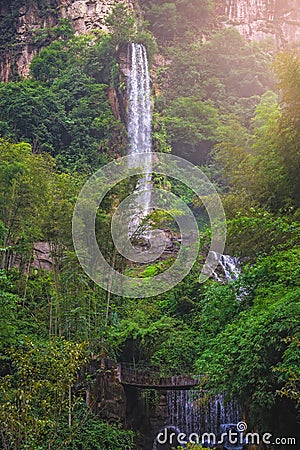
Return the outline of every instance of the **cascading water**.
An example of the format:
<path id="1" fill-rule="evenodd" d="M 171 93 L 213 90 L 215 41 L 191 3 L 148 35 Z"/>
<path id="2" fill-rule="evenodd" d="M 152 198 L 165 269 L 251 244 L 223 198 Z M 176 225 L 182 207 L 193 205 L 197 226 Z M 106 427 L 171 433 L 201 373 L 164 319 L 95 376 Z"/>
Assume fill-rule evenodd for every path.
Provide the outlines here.
<path id="1" fill-rule="evenodd" d="M 209 401 L 205 406 L 201 406 L 199 391 L 179 390 L 169 391 L 167 395 L 170 419 L 171 424 L 178 427 L 181 431 L 189 435 L 196 432 L 199 436 L 204 433 L 215 433 L 217 436 L 220 432 L 221 425 L 227 423 L 237 423 L 241 419 L 239 407 L 233 402 L 227 403 L 226 406 L 222 395 L 217 396 Z"/>
<path id="2" fill-rule="evenodd" d="M 169 425 L 165 427 L 169 433 L 172 432 L 178 435 L 183 432 L 186 437 L 197 435 L 201 439 L 205 433 L 213 433 L 218 440 L 225 426 L 235 424 L 241 421 L 241 412 L 239 406 L 234 402 L 225 403 L 222 395 L 217 396 L 202 405 L 200 392 L 196 390 L 171 390 L 167 392 L 167 397 L 169 420 Z M 152 450 L 157 450 L 160 448 L 157 439 L 153 444 Z M 235 446 L 231 447 L 236 450 L 242 447 Z M 209 442 L 203 442 L 203 444 L 209 445 Z"/>
<path id="3" fill-rule="evenodd" d="M 214 252 L 211 253 L 215 253 L 216 260 L 219 256 L 219 263 L 220 271 L 216 272 L 216 270 L 213 274 L 214 279 L 219 282 L 224 282 L 224 281 L 228 283 L 237 280 L 241 274 L 241 267 L 239 259 L 237 257 L 233 257 L 229 255 L 221 255 L 221 256 Z M 247 290 L 244 286 L 239 286 L 236 295 L 237 300 L 242 301 L 248 294 Z"/>
<path id="4" fill-rule="evenodd" d="M 230 256 L 231 255 L 220 255 L 215 252 L 212 252 L 212 254 L 215 254 L 215 259 L 219 258 L 220 274 L 215 272 L 213 274 L 215 280 L 220 282 L 224 280 L 228 282 L 233 281 L 237 279 L 241 273 L 240 265 L 239 262 L 238 258 Z"/>
<path id="5" fill-rule="evenodd" d="M 237 279 L 241 272 L 240 271 L 239 263 L 238 258 L 227 255 L 222 255 L 219 264 L 221 265 L 226 281 L 233 281 Z"/>
<path id="6" fill-rule="evenodd" d="M 132 165 L 141 167 L 144 175 L 139 180 L 136 187 L 136 192 L 138 193 L 137 204 L 138 213 L 133 214 L 129 229 L 131 233 L 136 229 L 142 219 L 149 213 L 151 196 L 151 178 L 152 166 L 151 162 L 152 140 L 152 119 L 150 89 L 150 80 L 147 55 L 146 48 L 141 44 L 134 43 L 129 46 L 129 52 L 128 59 L 130 62 L 130 72 L 127 80 L 128 96 L 128 127 L 129 155 L 133 156 Z M 143 154 L 142 157 L 138 156 L 134 157 L 139 154 Z"/>

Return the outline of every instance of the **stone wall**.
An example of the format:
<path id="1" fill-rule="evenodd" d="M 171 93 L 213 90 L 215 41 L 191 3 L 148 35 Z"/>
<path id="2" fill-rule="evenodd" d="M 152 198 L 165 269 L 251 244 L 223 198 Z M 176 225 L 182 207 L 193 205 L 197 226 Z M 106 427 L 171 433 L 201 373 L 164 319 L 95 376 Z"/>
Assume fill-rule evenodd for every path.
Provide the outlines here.
<path id="1" fill-rule="evenodd" d="M 97 417 L 110 423 L 117 423 L 121 422 L 123 426 L 126 425 L 126 400 L 124 388 L 117 378 L 117 367 L 115 361 L 105 357 L 98 360 L 96 356 L 90 363 L 88 368 L 87 368 L 92 380 L 87 387 L 86 396 L 86 401 L 87 405 L 94 413 Z"/>

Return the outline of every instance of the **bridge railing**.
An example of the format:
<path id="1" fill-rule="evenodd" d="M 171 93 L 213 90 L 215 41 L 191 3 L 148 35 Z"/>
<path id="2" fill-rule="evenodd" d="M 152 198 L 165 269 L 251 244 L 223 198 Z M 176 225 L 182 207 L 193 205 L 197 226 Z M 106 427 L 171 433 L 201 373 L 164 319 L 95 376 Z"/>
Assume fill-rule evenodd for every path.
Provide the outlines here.
<path id="1" fill-rule="evenodd" d="M 176 387 L 185 386 L 196 386 L 200 381 L 200 377 L 192 374 L 188 374 L 182 375 L 183 374 L 161 375 L 159 368 L 142 366 L 138 367 L 131 364 L 125 363 L 119 363 L 118 366 L 119 376 L 119 380 L 124 384 L 136 385 L 145 386 L 172 386 Z"/>

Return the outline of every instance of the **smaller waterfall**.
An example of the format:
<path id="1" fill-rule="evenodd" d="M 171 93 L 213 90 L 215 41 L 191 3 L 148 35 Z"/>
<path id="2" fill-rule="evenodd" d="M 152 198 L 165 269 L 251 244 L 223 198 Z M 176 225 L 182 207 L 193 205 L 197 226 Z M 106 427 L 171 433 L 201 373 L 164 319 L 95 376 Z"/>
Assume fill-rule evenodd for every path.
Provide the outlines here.
<path id="1" fill-rule="evenodd" d="M 219 261 L 220 270 L 218 273 L 214 272 L 212 276 L 216 279 L 215 280 L 220 282 L 224 281 L 228 282 L 236 280 L 239 276 L 241 272 L 239 261 L 239 259 L 235 257 L 233 257 L 229 255 L 221 255 L 221 256 L 215 252 L 211 252 L 215 255 L 215 259 L 220 258 Z"/>
<path id="2" fill-rule="evenodd" d="M 236 423 L 241 419 L 239 406 L 234 402 L 232 402 L 225 404 L 223 396 L 219 395 L 209 401 L 205 406 L 201 406 L 199 391 L 193 390 L 185 390 L 181 391 L 168 391 L 168 400 L 170 419 L 171 424 L 178 427 L 180 430 L 188 435 L 195 433 L 199 435 L 212 432 L 217 435 L 220 433 L 221 425 L 227 423 Z"/>
<path id="3" fill-rule="evenodd" d="M 230 255 L 222 255 L 220 260 L 220 264 L 224 273 L 225 279 L 228 281 L 233 281 L 237 279 L 241 272 L 240 270 L 238 258 L 229 256 Z"/>
<path id="4" fill-rule="evenodd" d="M 142 168 L 144 174 L 138 181 L 136 188 L 136 192 L 138 193 L 137 204 L 138 213 L 133 214 L 131 223 L 129 228 L 133 232 L 137 227 L 142 219 L 148 215 L 150 209 L 151 191 L 152 186 L 151 181 L 152 164 L 151 163 L 152 141 L 152 117 L 150 92 L 150 78 L 146 48 L 141 44 L 130 44 L 128 59 L 130 62 L 130 71 L 127 82 L 128 96 L 128 127 L 129 155 L 134 156 L 138 154 L 143 154 L 142 158 L 139 157 L 133 158 L 133 165 Z"/>
<path id="5" fill-rule="evenodd" d="M 180 433 L 184 433 L 186 437 L 197 435 L 200 440 L 205 433 L 213 433 L 218 440 L 222 432 L 227 427 L 236 424 L 241 421 L 241 412 L 239 406 L 234 402 L 230 402 L 225 404 L 223 396 L 219 395 L 211 399 L 203 404 L 201 400 L 201 393 L 197 390 L 175 390 L 167 392 L 167 398 L 169 417 L 169 425 L 164 428 L 168 433 L 173 432 L 177 437 Z M 153 444 L 152 450 L 158 450 L 159 446 L 156 439 Z M 210 443 L 204 443 L 206 447 Z M 237 445 L 233 448 L 237 450 Z M 158 433 L 163 432 L 161 429 Z"/>

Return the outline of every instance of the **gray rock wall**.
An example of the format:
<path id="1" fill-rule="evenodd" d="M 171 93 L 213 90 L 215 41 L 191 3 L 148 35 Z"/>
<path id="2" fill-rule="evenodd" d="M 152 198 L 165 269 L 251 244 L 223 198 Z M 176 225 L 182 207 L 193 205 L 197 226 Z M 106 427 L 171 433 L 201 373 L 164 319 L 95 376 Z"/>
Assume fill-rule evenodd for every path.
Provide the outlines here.
<path id="1" fill-rule="evenodd" d="M 275 41 L 277 48 L 281 49 L 288 46 L 293 47 L 300 47 L 300 0 L 222 0 L 217 6 L 221 22 L 226 26 L 235 26 L 246 39 L 256 41 L 272 37 Z"/>
<path id="2" fill-rule="evenodd" d="M 0 41 L 0 81 L 7 81 L 18 75 L 22 77 L 28 76 L 30 62 L 40 48 L 32 38 L 35 32 L 40 29 L 55 26 L 61 17 L 70 19 L 77 34 L 89 33 L 94 29 L 100 29 L 105 30 L 105 18 L 115 4 L 125 1 L 131 7 L 138 7 L 138 0 L 8 0 L 2 0 L 0 4 L 0 15 L 2 37 Z M 256 41 L 268 38 L 273 39 L 278 49 L 290 47 L 300 49 L 300 0 L 216 0 L 216 8 L 220 23 L 226 26 L 235 26 L 246 39 Z"/>
<path id="3" fill-rule="evenodd" d="M 85 34 L 90 32 L 95 29 L 106 30 L 105 23 L 105 18 L 111 11 L 115 4 L 123 2 L 127 3 L 130 7 L 134 7 L 134 0 L 52 0 L 48 1 L 30 0 L 5 0 L 0 2 L 0 14 L 1 28 L 3 27 L 0 49 L 0 81 L 7 81 L 16 76 L 27 77 L 29 72 L 29 66 L 33 57 L 39 50 L 40 46 L 34 42 L 33 36 L 36 31 L 57 25 L 60 18 L 67 18 L 71 20 L 76 34 Z"/>

